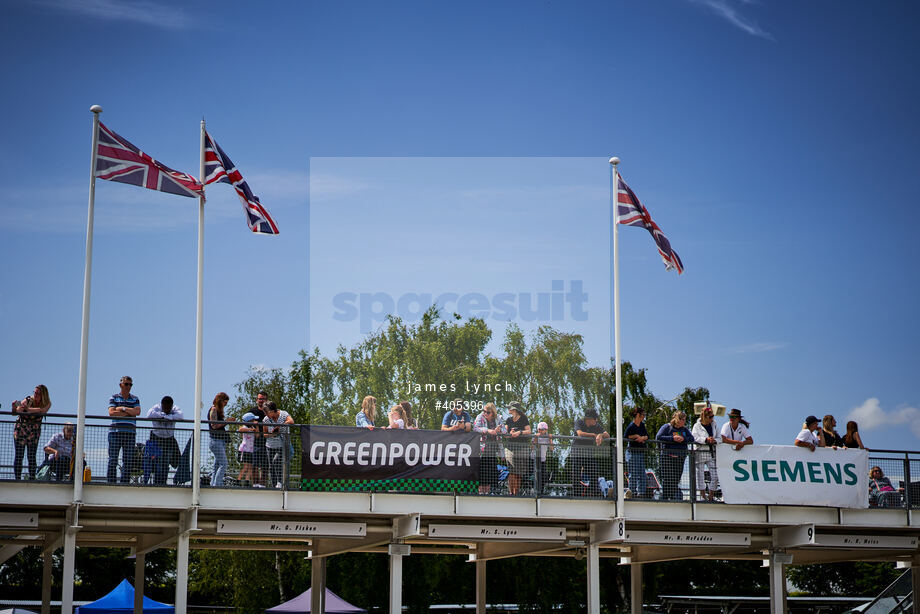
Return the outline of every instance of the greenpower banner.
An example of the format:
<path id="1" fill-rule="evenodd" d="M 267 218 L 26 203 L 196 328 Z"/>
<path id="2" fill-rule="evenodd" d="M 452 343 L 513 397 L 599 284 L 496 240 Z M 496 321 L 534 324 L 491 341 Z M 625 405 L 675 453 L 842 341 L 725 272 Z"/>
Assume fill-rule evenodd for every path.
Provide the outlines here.
<path id="1" fill-rule="evenodd" d="M 478 487 L 480 452 L 480 433 L 450 432 L 420 430 L 374 429 L 309 425 L 301 428 L 302 452 L 302 486 L 303 490 L 451 492 L 475 492 Z"/>
<path id="2" fill-rule="evenodd" d="M 868 508 L 868 452 L 864 450 L 819 448 L 812 452 L 806 448 L 791 446 L 745 446 L 740 452 L 728 445 L 719 445 L 717 449 L 717 469 L 725 503 L 737 504 L 776 504 L 822 506 L 846 508 Z"/>

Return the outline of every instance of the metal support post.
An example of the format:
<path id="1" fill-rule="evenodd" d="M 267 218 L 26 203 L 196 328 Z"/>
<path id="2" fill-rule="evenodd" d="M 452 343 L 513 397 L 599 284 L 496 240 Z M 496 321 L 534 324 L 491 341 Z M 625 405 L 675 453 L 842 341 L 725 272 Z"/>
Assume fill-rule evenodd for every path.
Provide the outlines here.
<path id="1" fill-rule="evenodd" d="M 912 610 L 913 614 L 920 614 L 920 557 L 915 557 L 911 562 L 912 601 Z"/>
<path id="2" fill-rule="evenodd" d="M 588 614 L 600 614 L 599 581 L 599 544 L 593 541 L 587 545 L 586 559 L 587 561 L 587 594 Z"/>
<path id="3" fill-rule="evenodd" d="M 73 614 L 73 595 L 75 572 L 75 552 L 77 531 L 81 528 L 77 525 L 79 507 L 75 505 L 70 507 L 66 513 L 63 539 L 64 555 L 62 581 L 61 614 Z"/>
<path id="4" fill-rule="evenodd" d="M 391 553 L 389 557 L 390 561 L 389 570 L 390 574 L 389 595 L 389 610 L 390 614 L 401 614 L 402 610 L 402 560 L 403 556 L 401 554 Z"/>
<path id="5" fill-rule="evenodd" d="M 325 614 L 325 591 L 326 569 L 326 557 L 315 557 L 311 559 L 311 600 L 310 613 Z"/>
<path id="6" fill-rule="evenodd" d="M 486 569 L 487 561 L 481 560 L 475 560 L 476 586 L 476 614 L 486 614 Z"/>
<path id="7" fill-rule="evenodd" d="M 176 581 L 175 604 L 175 614 L 186 614 L 188 586 L 188 569 L 189 547 L 190 537 L 188 532 L 183 530 L 178 536 L 176 550 Z"/>
<path id="8" fill-rule="evenodd" d="M 143 614 L 143 602 L 145 583 L 145 553 L 140 553 L 135 555 L 134 598 L 134 614 Z"/>
<path id="9" fill-rule="evenodd" d="M 42 554 L 43 562 L 42 582 L 41 593 L 41 614 L 50 614 L 51 596 L 53 550 L 49 549 L 45 549 Z"/>
<path id="10" fill-rule="evenodd" d="M 643 610 L 642 572 L 642 563 L 630 563 L 630 587 L 631 585 L 630 610 L 631 614 L 642 614 Z"/>
<path id="11" fill-rule="evenodd" d="M 771 614 L 785 614 L 787 610 L 786 597 L 786 584 L 785 571 L 784 567 L 786 563 L 791 562 L 791 556 L 784 551 L 780 550 L 771 550 L 769 563 L 770 583 L 770 610 Z"/>

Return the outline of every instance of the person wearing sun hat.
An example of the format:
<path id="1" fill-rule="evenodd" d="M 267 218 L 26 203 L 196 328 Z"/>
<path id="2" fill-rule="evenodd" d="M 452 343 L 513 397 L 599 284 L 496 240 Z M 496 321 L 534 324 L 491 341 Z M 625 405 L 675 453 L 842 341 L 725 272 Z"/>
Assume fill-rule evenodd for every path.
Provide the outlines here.
<path id="1" fill-rule="evenodd" d="M 753 439 L 748 430 L 750 423 L 742 417 L 741 410 L 734 408 L 729 412 L 729 420 L 722 428 L 720 434 L 722 443 L 733 445 L 736 450 L 741 450 L 744 446 L 753 444 Z"/>

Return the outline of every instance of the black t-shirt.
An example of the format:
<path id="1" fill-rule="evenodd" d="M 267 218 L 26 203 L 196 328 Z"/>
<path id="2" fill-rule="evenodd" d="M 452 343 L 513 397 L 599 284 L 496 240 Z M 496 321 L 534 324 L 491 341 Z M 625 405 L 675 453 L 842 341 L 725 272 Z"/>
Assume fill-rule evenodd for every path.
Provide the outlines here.
<path id="1" fill-rule="evenodd" d="M 578 436 L 577 432 L 579 431 L 591 433 L 596 435 L 604 433 L 604 429 L 599 420 L 596 421 L 594 425 L 589 427 L 586 423 L 584 418 L 578 418 L 575 422 L 573 433 L 576 437 L 574 441 L 575 445 L 593 446 L 597 445 L 595 439 L 583 436 Z"/>
<path id="2" fill-rule="evenodd" d="M 644 421 L 637 425 L 633 422 L 630 422 L 623 435 L 628 439 L 632 435 L 636 435 L 648 437 L 648 433 Z M 638 442 L 634 440 L 629 440 L 629 448 L 645 448 L 647 447 L 645 442 Z"/>
<path id="3" fill-rule="evenodd" d="M 530 424 L 526 416 L 521 414 L 519 419 L 516 421 L 511 417 L 507 418 L 505 423 L 509 433 L 506 442 L 512 449 L 521 449 L 524 445 L 529 446 L 531 441 L 530 437 L 521 435 L 517 437 L 511 437 L 510 434 L 512 428 L 521 431 Z"/>
<path id="4" fill-rule="evenodd" d="M 822 429 L 824 431 L 825 445 L 828 447 L 836 446 L 839 447 L 844 447 L 844 443 L 843 439 L 839 435 L 834 432 L 830 432 L 826 430 Z"/>
<path id="5" fill-rule="evenodd" d="M 521 413 L 519 418 L 516 422 L 512 417 L 507 418 L 505 423 L 507 427 L 510 435 L 511 429 L 516 429 L 521 431 L 525 430 L 523 429 L 530 424 L 526 416 Z"/>

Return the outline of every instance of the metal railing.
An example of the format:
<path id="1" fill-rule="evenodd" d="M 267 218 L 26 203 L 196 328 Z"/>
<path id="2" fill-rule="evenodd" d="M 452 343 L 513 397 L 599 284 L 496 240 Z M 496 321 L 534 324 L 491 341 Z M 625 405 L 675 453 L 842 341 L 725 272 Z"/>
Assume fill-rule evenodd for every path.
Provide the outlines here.
<path id="1" fill-rule="evenodd" d="M 494 436 L 481 442 L 478 486 L 472 494 L 498 496 L 616 499 L 616 449 L 611 439 L 596 446 L 594 439 L 559 435 L 534 435 L 527 437 Z M 172 421 L 170 429 L 164 429 L 162 422 L 141 417 L 117 425 L 108 417 L 87 416 L 84 437 L 84 454 L 88 483 L 154 487 L 191 487 L 192 472 L 193 424 L 191 420 Z M 205 420 L 201 425 L 200 476 L 202 488 L 271 488 L 289 490 L 302 490 L 300 425 L 288 425 L 288 433 L 266 434 L 269 425 L 256 426 L 256 431 L 239 430 L 255 423 L 227 422 L 225 430 L 213 432 Z M 627 499 L 650 501 L 721 502 L 715 458 L 718 446 L 688 444 L 684 446 L 650 440 L 641 448 L 626 442 L 624 476 Z M 68 423 L 77 422 L 73 415 L 48 414 L 42 419 L 34 444 L 14 436 L 14 416 L 0 417 L 0 482 L 24 479 L 71 481 L 72 459 L 46 459 L 45 444 Z M 920 507 L 920 481 L 912 481 L 920 476 L 920 452 L 884 450 L 870 451 L 870 467 L 879 466 L 895 490 L 870 498 L 870 507 L 912 509 Z"/>

